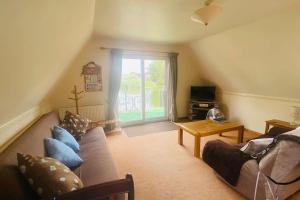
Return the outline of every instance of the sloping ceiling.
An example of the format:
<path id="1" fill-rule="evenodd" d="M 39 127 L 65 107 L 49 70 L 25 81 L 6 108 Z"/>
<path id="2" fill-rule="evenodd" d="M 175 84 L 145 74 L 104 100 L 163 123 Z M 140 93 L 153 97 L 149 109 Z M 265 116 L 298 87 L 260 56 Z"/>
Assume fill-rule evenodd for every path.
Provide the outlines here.
<path id="1" fill-rule="evenodd" d="M 300 83 L 299 79 L 300 69 L 300 55 L 299 51 L 300 47 L 300 11 L 300 1 L 284 11 L 270 16 L 250 24 L 241 26 L 200 40 L 200 41 L 189 43 L 197 59 L 203 75 L 208 82 L 216 83 L 222 90 L 242 93 L 250 93 L 254 94 L 279 97 L 300 99 Z"/>
<path id="2" fill-rule="evenodd" d="M 299 84 L 297 75 L 299 59 L 298 50 L 300 46 L 298 36 L 300 34 L 298 6 L 293 6 L 297 0 L 253 0 L 249 1 L 231 0 L 215 0 L 223 6 L 223 12 L 207 28 L 190 20 L 190 14 L 201 6 L 203 1 L 195 0 L 96 0 L 96 5 L 94 0 L 48 0 L 44 1 L 34 0 L 21 1 L 13 0 L 5 0 L 0 2 L 0 58 L 1 62 L 0 71 L 0 85 L 1 97 L 0 112 L 0 125 L 48 99 L 49 91 L 55 90 L 54 84 L 64 75 L 68 73 L 68 67 L 74 67 L 72 63 L 90 37 L 93 28 L 95 34 L 112 38 L 141 40 L 149 42 L 172 43 L 181 43 L 201 38 L 198 42 L 190 42 L 191 49 L 197 59 L 204 77 L 230 91 L 247 92 L 298 98 L 300 93 L 295 92 L 295 85 Z M 253 22 L 249 25 L 236 26 Z"/>
<path id="3" fill-rule="evenodd" d="M 215 34 L 236 26 L 249 23 L 278 11 L 283 10 L 298 0 L 249 0 L 245 1 L 237 0 L 215 0 L 215 3 L 222 5 L 223 9 L 222 13 L 217 17 L 206 27 L 191 21 L 190 17 L 193 12 L 203 6 L 203 0 L 96 0 L 95 18 L 94 29 L 95 33 L 99 35 L 112 38 L 138 40 L 163 43 L 182 43 L 198 39 Z"/>
<path id="4" fill-rule="evenodd" d="M 15 0 L 4 0 L 0 2 L 0 24 L 1 28 L 0 35 L 0 92 L 1 90 L 0 105 L 0 126 L 7 121 L 41 103 L 55 82 L 68 67 L 70 63 L 79 51 L 81 47 L 90 36 L 92 29 L 94 13 L 94 1 L 78 0 L 66 0 L 62 1 L 58 0 L 50 0 L 46 1 L 34 0 L 21 1 Z"/>

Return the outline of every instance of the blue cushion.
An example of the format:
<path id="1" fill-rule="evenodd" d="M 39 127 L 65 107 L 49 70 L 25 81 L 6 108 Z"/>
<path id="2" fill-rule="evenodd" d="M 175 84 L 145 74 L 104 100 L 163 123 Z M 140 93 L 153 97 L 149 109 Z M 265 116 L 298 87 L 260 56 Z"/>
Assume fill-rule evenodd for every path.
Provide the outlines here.
<path id="1" fill-rule="evenodd" d="M 45 146 L 47 153 L 48 156 L 58 160 L 70 168 L 74 168 L 77 167 L 83 163 L 83 160 L 68 146 L 58 140 L 50 138 L 47 138 L 43 141 L 45 142 Z"/>
<path id="2" fill-rule="evenodd" d="M 56 126 L 55 126 L 53 130 L 53 137 L 58 140 L 62 142 L 73 149 L 76 153 L 78 153 L 80 149 L 80 146 L 74 137 L 66 130 L 60 127 Z"/>

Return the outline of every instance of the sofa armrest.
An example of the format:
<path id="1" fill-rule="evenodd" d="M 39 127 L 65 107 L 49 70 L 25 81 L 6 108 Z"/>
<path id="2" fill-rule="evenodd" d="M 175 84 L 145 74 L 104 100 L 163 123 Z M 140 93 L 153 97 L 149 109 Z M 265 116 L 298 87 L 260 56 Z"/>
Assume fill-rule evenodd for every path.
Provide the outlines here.
<path id="1" fill-rule="evenodd" d="M 229 183 L 234 186 L 236 185 L 239 177 L 240 171 L 241 168 L 244 163 L 249 160 L 252 159 L 249 155 L 244 153 L 245 152 L 240 151 L 240 149 L 232 145 L 226 143 L 220 140 L 214 140 L 206 143 L 204 147 L 202 157 L 204 162 L 205 162 L 211 167 Z"/>
<path id="2" fill-rule="evenodd" d="M 128 193 L 128 200 L 134 200 L 134 184 L 132 175 L 128 174 L 127 174 L 125 178 L 126 179 L 121 179 L 113 181 L 103 183 L 87 187 L 82 188 L 82 189 L 66 193 L 59 196 L 54 199 L 57 200 L 83 200 L 81 199 L 88 200 L 95 200 L 110 199 L 114 199 L 114 196 L 123 193 Z"/>

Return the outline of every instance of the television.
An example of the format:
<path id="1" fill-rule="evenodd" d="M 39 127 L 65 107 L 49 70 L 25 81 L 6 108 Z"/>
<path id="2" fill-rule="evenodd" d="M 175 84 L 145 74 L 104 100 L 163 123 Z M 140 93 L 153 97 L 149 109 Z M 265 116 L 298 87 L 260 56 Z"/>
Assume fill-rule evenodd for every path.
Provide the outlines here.
<path id="1" fill-rule="evenodd" d="M 216 87 L 214 86 L 191 86 L 191 99 L 194 100 L 202 100 L 211 101 L 215 100 L 215 93 Z"/>

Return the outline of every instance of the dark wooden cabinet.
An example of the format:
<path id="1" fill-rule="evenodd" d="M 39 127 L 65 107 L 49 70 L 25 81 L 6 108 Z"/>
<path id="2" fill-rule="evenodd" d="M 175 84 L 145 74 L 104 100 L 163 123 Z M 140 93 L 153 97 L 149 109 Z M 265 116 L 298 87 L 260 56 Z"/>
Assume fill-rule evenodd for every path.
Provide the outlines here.
<path id="1" fill-rule="evenodd" d="M 216 103 L 215 101 L 206 101 L 194 100 L 190 100 L 189 104 L 189 108 L 188 115 L 189 120 L 202 120 L 206 119 L 207 113 L 210 109 L 215 107 Z"/>

